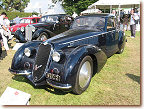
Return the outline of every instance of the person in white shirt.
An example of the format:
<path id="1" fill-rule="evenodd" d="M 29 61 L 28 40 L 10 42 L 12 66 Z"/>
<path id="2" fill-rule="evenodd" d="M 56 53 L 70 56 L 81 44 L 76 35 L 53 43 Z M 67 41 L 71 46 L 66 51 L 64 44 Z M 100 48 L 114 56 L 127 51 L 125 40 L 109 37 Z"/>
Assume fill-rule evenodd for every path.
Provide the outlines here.
<path id="1" fill-rule="evenodd" d="M 135 38 L 136 28 L 135 20 L 135 16 L 134 9 L 132 9 L 131 12 L 130 25 L 131 34 L 131 38 Z"/>
<path id="2" fill-rule="evenodd" d="M 7 31 L 4 31 L 4 35 L 10 39 L 8 40 L 12 39 L 13 36 L 11 35 L 11 31 L 9 30 L 10 26 L 10 21 L 9 21 L 7 16 L 4 20 L 4 25 L 7 29 Z"/>
<path id="3" fill-rule="evenodd" d="M 4 25 L 4 18 L 8 15 L 4 12 L 2 12 L 0 18 L 0 33 L 2 37 L 3 42 L 5 50 L 7 50 L 8 52 L 9 49 L 7 41 L 8 41 L 6 37 L 4 35 L 4 31 L 8 31 L 6 27 Z"/>

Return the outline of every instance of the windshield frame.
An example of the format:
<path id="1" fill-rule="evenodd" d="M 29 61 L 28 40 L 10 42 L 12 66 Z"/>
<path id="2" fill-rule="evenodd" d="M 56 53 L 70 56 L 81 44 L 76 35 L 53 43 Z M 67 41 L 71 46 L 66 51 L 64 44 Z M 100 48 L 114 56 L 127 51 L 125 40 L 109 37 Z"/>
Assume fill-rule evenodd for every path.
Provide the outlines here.
<path id="1" fill-rule="evenodd" d="M 53 22 L 58 22 L 59 21 L 59 17 L 55 15 L 50 15 L 46 16 L 43 16 L 39 21 L 39 23 L 43 23 L 48 22 L 46 23 Z M 55 17 L 56 20 L 54 20 Z M 43 21 L 41 20 L 44 19 Z M 48 21 L 48 19 L 49 19 L 49 20 Z"/>
<path id="2" fill-rule="evenodd" d="M 71 29 L 82 29 L 91 30 L 100 31 L 104 31 L 106 25 L 106 21 L 105 17 L 101 16 L 81 16 L 77 18 L 76 18 L 71 26 Z M 102 24 L 103 25 L 99 25 L 99 27 L 98 26 L 98 25 L 96 27 L 96 22 L 97 24 L 99 23 L 100 24 L 100 20 Z M 81 22 L 81 26 L 80 23 L 77 22 L 79 19 L 79 22 Z M 97 21 L 95 20 L 93 19 L 97 19 Z"/>
<path id="3" fill-rule="evenodd" d="M 31 23 L 31 19 L 21 19 L 20 22 L 20 24 L 27 23 Z M 22 22 L 23 21 L 25 22 Z M 28 21 L 30 22 L 27 22 Z"/>

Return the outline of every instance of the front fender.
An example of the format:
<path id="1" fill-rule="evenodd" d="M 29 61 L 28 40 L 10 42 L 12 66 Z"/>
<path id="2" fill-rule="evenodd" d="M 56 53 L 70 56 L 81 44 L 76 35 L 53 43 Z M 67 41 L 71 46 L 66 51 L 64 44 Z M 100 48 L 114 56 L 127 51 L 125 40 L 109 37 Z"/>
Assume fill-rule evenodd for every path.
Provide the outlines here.
<path id="1" fill-rule="evenodd" d="M 23 43 L 27 42 L 26 41 L 21 31 L 22 30 L 18 30 L 15 32 L 15 36 L 17 40 L 18 38 L 19 42 Z"/>
<path id="2" fill-rule="evenodd" d="M 32 64 L 33 62 L 34 59 L 33 58 L 31 59 L 32 58 L 26 59 L 25 55 L 24 57 L 24 52 L 25 48 L 32 47 L 36 49 L 38 49 L 38 47 L 41 43 L 41 41 L 34 41 L 32 42 L 28 42 L 26 43 L 18 49 L 14 56 L 12 61 L 11 68 L 13 70 L 23 70 L 24 66 L 24 64 L 26 60 L 31 62 Z"/>
<path id="3" fill-rule="evenodd" d="M 79 66 L 79 65 L 84 57 L 88 55 L 92 57 L 93 61 L 96 61 L 96 64 L 94 64 L 95 66 L 93 67 L 96 67 L 96 72 L 98 72 L 102 69 L 106 62 L 107 58 L 106 54 L 102 51 L 99 47 L 91 45 L 86 45 L 78 47 L 72 51 L 67 60 L 64 66 L 66 67 L 64 69 L 66 73 L 65 78 L 65 79 L 70 85 L 71 83 L 73 87 L 74 83 L 77 73 L 77 70 Z"/>
<path id="4" fill-rule="evenodd" d="M 48 34 L 49 36 L 49 38 L 55 36 L 55 34 L 49 30 L 44 28 L 39 28 L 41 29 L 36 30 L 32 37 L 33 39 L 37 39 L 40 35 L 40 34 L 44 32 Z"/>

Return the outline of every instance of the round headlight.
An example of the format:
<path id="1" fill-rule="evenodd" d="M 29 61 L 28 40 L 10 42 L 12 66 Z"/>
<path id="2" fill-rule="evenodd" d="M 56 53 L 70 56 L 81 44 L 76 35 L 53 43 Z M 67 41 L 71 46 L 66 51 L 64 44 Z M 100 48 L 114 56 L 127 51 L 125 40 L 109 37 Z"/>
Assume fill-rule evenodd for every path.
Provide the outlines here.
<path id="1" fill-rule="evenodd" d="M 57 52 L 53 52 L 52 57 L 53 61 L 58 62 L 59 62 L 61 57 L 59 53 Z"/>
<path id="2" fill-rule="evenodd" d="M 24 53 L 27 57 L 30 57 L 31 55 L 31 50 L 29 48 L 25 48 Z"/>
<path id="3" fill-rule="evenodd" d="M 24 32 L 24 27 L 21 27 L 21 31 Z"/>
<path id="4" fill-rule="evenodd" d="M 35 27 L 33 27 L 32 32 L 35 32 Z"/>

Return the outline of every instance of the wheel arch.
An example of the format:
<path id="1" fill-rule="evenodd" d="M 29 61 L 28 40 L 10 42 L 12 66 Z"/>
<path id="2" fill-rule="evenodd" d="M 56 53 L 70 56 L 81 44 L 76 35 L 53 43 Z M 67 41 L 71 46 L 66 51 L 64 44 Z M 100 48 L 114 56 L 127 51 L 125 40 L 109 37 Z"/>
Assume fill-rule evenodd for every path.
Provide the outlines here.
<path id="1" fill-rule="evenodd" d="M 66 73 L 65 77 L 65 81 L 67 81 L 70 85 L 71 83 L 73 87 L 74 83 L 72 82 L 76 80 L 75 79 L 77 71 L 78 68 L 80 63 L 84 57 L 88 55 L 89 56 L 92 58 L 94 67 L 92 68 L 94 68 L 93 75 L 100 71 L 102 69 L 106 62 L 107 58 L 107 57 L 103 51 L 98 47 L 93 45 L 86 45 L 78 47 L 72 51 L 67 59 L 67 60 L 64 66 L 66 67 L 64 68 Z"/>
<path id="2" fill-rule="evenodd" d="M 55 34 L 49 30 L 44 28 L 38 28 L 40 29 L 36 30 L 32 37 L 34 38 L 32 39 L 37 39 L 40 35 L 40 34 L 44 32 L 48 34 L 49 38 L 53 37 L 54 35 L 55 37 Z"/>

